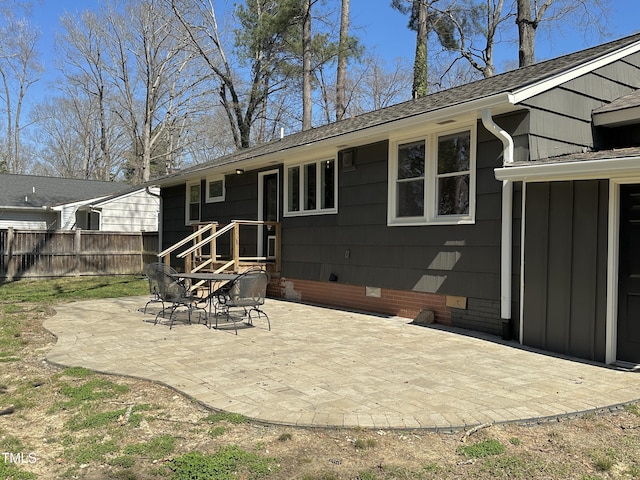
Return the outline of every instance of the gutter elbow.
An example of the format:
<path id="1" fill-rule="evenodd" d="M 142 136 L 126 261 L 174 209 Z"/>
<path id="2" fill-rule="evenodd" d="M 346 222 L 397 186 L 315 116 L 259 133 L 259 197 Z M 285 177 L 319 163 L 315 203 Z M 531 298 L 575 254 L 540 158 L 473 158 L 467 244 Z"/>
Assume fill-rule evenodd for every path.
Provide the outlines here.
<path id="1" fill-rule="evenodd" d="M 514 145 L 512 137 L 503 129 L 495 123 L 491 115 L 491 111 L 487 108 L 482 110 L 482 122 L 486 129 L 500 139 L 503 145 L 503 165 L 513 164 L 514 159 Z"/>

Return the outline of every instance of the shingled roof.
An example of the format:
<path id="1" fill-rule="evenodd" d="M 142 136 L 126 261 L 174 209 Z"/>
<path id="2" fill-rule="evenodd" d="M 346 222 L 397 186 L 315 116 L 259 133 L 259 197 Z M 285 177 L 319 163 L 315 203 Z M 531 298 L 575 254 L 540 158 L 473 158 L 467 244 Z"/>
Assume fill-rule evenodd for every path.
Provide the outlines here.
<path id="1" fill-rule="evenodd" d="M 449 89 L 440 91 L 418 99 L 412 100 L 326 125 L 299 132 L 271 142 L 262 144 L 221 157 L 206 163 L 195 165 L 163 178 L 168 179 L 191 175 L 215 166 L 227 165 L 252 159 L 304 145 L 326 140 L 350 133 L 358 132 L 449 107 L 468 103 L 501 94 L 511 93 L 546 80 L 640 41 L 640 34 L 635 34 L 591 48 L 525 67 Z"/>
<path id="2" fill-rule="evenodd" d="M 28 207 L 35 208 L 56 206 L 62 204 L 86 200 L 113 194 L 131 187 L 123 183 L 39 176 L 8 174 L 0 174 L 0 207 Z"/>

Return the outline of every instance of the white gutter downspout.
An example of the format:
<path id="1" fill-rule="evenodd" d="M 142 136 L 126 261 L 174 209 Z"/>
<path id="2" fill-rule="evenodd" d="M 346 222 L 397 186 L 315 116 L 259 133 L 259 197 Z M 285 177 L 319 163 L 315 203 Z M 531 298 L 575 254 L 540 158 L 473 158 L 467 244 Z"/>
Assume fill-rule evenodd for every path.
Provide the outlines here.
<path id="1" fill-rule="evenodd" d="M 511 180 L 503 180 L 502 189 L 501 240 L 501 315 L 503 331 L 503 336 L 505 339 L 510 338 L 510 328 L 512 304 L 512 218 L 513 192 L 513 185 Z M 482 123 L 486 129 L 502 141 L 503 147 L 503 167 L 513 163 L 514 145 L 511 136 L 494 122 L 492 118 L 490 109 L 487 108 L 482 110 Z"/>

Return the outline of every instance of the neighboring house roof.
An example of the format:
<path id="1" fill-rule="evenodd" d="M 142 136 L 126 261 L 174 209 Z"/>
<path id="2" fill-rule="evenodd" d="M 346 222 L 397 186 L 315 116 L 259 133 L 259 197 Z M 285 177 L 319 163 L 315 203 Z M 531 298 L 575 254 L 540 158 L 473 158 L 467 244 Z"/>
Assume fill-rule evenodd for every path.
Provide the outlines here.
<path id="1" fill-rule="evenodd" d="M 434 120 L 439 115 L 462 113 L 486 108 L 513 105 L 553 87 L 640 49 L 640 34 L 635 34 L 615 41 L 477 81 L 431 94 L 422 98 L 409 101 L 323 126 L 289 135 L 281 139 L 236 152 L 205 163 L 196 165 L 159 179 L 153 182 L 162 185 L 169 185 L 187 177 L 194 176 L 213 167 L 245 162 L 287 150 L 336 139 L 342 143 L 351 134 L 362 136 L 378 129 L 389 130 L 389 124 L 416 119 L 424 121 L 424 115 L 433 114 Z"/>
<path id="2" fill-rule="evenodd" d="M 51 207 L 101 197 L 132 188 L 123 183 L 53 177 L 10 174 L 0 174 L 0 207 L 11 207 L 34 208 Z"/>

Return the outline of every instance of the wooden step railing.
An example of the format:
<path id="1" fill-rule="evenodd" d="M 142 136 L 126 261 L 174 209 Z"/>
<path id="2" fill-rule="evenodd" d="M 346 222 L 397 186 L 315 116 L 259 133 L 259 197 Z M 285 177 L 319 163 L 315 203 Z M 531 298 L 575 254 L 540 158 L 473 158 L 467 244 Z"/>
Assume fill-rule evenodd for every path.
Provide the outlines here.
<path id="1" fill-rule="evenodd" d="M 207 269 L 215 273 L 226 271 L 240 272 L 245 267 L 253 266 L 257 264 L 270 266 L 272 271 L 279 272 L 281 264 L 280 256 L 281 246 L 281 222 L 275 222 L 248 220 L 232 220 L 229 224 L 219 228 L 218 223 L 200 224 L 194 226 L 195 232 L 158 254 L 158 258 L 164 263 L 170 264 L 170 255 L 188 244 L 192 244 L 175 255 L 178 259 L 184 259 L 186 273 L 192 273 Z M 249 257 L 240 255 L 240 229 L 245 226 L 249 226 L 265 228 L 269 226 L 275 227 L 275 258 L 272 259 L 266 256 L 259 256 Z M 217 241 L 228 232 L 229 236 L 230 254 L 227 259 L 218 254 Z M 208 256 L 202 253 L 206 248 L 210 249 Z M 192 288 L 200 286 L 196 284 Z"/>

